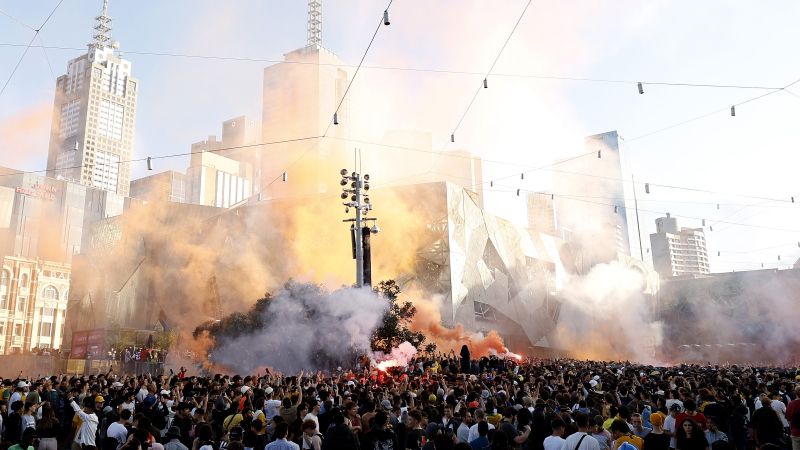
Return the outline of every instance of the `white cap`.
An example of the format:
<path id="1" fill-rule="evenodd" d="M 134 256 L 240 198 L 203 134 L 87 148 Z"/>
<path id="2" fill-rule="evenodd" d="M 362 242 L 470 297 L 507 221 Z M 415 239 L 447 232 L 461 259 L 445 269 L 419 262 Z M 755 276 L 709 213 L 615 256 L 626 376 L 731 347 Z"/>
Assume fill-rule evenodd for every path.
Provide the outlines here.
<path id="1" fill-rule="evenodd" d="M 20 388 L 27 387 L 30 385 L 24 381 L 20 381 L 17 387 Z"/>
<path id="2" fill-rule="evenodd" d="M 168 395 L 170 394 L 170 390 L 162 389 L 160 392 L 160 394 L 164 395 Z"/>
<path id="3" fill-rule="evenodd" d="M 268 387 L 265 389 L 265 393 L 268 395 L 272 393 L 273 392 L 273 388 L 272 387 Z M 244 390 L 243 392 L 245 392 Z"/>
<path id="4" fill-rule="evenodd" d="M 123 384 L 120 382 L 117 382 L 113 383 L 112 387 L 123 387 Z"/>
<path id="5" fill-rule="evenodd" d="M 589 383 L 592 388 L 595 388 L 593 387 L 597 386 L 598 382 L 594 380 L 590 380 Z"/>
<path id="6" fill-rule="evenodd" d="M 248 386 L 243 386 L 241 387 L 241 391 L 243 394 L 247 393 L 247 391 L 251 388 Z M 266 393 L 271 393 L 271 388 L 267 388 L 270 390 Z"/>
<path id="7" fill-rule="evenodd" d="M 595 375 L 593 378 L 594 381 L 596 381 L 600 380 L 600 376 L 599 375 Z"/>

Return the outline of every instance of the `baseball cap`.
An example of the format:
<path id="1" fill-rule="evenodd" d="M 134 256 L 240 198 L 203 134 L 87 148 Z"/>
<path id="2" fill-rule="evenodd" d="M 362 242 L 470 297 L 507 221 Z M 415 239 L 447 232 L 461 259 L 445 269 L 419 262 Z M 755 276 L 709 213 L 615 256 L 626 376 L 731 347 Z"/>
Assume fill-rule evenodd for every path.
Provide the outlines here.
<path id="1" fill-rule="evenodd" d="M 120 382 L 117 382 L 113 383 L 112 387 L 123 387 L 123 384 Z"/>
<path id="2" fill-rule="evenodd" d="M 592 388 L 595 388 L 593 387 L 597 386 L 598 382 L 594 380 L 590 380 L 589 383 Z"/>
<path id="3" fill-rule="evenodd" d="M 241 387 L 241 391 L 243 394 L 247 393 L 250 388 L 249 386 L 243 386 Z M 270 389 L 272 388 L 267 388 Z"/>
<path id="4" fill-rule="evenodd" d="M 98 396 L 95 398 L 95 402 L 98 403 L 104 403 L 105 401 L 105 400 L 102 396 Z"/>
<path id="5" fill-rule="evenodd" d="M 429 440 L 431 440 L 435 437 L 439 430 L 439 428 L 438 424 L 434 423 L 430 423 L 426 428 L 426 434 Z"/>
<path id="6" fill-rule="evenodd" d="M 28 387 L 28 383 L 27 383 L 24 381 L 20 381 L 17 386 L 19 388 Z"/>
<path id="7" fill-rule="evenodd" d="M 431 394 L 428 399 L 429 402 L 435 402 L 437 400 L 437 396 L 433 394 Z"/>
<path id="8" fill-rule="evenodd" d="M 381 401 L 381 406 L 386 409 L 391 409 L 392 407 L 392 405 L 390 401 L 385 399 L 386 400 Z"/>
<path id="9" fill-rule="evenodd" d="M 675 411 L 673 412 L 680 413 L 682 410 L 682 408 L 680 404 L 676 403 L 675 403 L 669 408 L 670 410 L 671 411 Z"/>
<path id="10" fill-rule="evenodd" d="M 475 408 L 479 407 L 479 403 L 476 401 L 472 401 L 474 402 L 469 403 L 468 408 L 472 408 L 475 407 Z"/>
<path id="11" fill-rule="evenodd" d="M 265 389 L 265 393 L 268 395 L 272 393 L 273 392 L 273 388 L 272 387 L 268 387 Z"/>

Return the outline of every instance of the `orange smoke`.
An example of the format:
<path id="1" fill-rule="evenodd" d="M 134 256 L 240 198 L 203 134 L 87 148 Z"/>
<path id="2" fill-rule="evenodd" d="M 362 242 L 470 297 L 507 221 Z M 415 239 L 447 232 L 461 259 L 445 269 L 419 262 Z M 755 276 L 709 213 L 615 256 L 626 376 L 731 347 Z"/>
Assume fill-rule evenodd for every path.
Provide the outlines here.
<path id="1" fill-rule="evenodd" d="M 468 345 L 473 358 L 488 356 L 492 350 L 498 354 L 505 354 L 507 350 L 502 339 L 496 331 L 492 330 L 485 336 L 464 331 L 462 324 L 457 324 L 455 329 L 446 328 L 441 323 L 441 316 L 439 310 L 433 302 L 417 297 L 411 301 L 416 308 L 417 312 L 410 323 L 409 328 L 412 332 L 422 332 L 427 339 L 435 343 L 439 350 L 446 351 L 454 350 L 459 353 L 462 345 Z"/>
<path id="2" fill-rule="evenodd" d="M 52 112 L 52 106 L 45 103 L 41 103 L 32 106 L 11 117 L 0 121 L 0 148 L 5 149 L 0 154 L 3 159 L 3 165 L 7 167 L 16 167 L 38 157 L 45 157 L 48 150 L 48 141 Z"/>
<path id="3" fill-rule="evenodd" d="M 208 358 L 209 351 L 216 341 L 210 334 L 208 330 L 205 330 L 195 338 L 194 338 L 182 332 L 180 341 L 185 344 L 186 348 L 191 354 L 194 361 L 201 364 L 202 368 L 207 371 L 214 365 Z"/>

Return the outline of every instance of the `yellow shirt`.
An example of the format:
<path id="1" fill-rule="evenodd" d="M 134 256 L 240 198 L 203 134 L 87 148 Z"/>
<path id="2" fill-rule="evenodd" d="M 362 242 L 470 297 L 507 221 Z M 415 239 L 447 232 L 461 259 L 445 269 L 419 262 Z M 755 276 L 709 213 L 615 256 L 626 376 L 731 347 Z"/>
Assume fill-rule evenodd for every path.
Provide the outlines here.
<path id="1" fill-rule="evenodd" d="M 628 442 L 635 446 L 640 450 L 644 449 L 643 448 L 643 439 L 637 436 L 633 435 L 624 435 L 615 441 L 615 448 L 619 448 L 624 442 Z"/>

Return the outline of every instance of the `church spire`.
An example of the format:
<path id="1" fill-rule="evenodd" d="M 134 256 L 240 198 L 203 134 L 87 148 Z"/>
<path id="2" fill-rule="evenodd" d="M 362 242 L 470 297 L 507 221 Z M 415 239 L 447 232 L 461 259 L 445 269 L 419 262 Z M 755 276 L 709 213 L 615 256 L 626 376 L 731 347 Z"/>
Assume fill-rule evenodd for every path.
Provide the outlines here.
<path id="1" fill-rule="evenodd" d="M 307 39 L 308 39 L 307 46 L 322 46 L 322 0 L 309 0 L 308 3 L 309 7 L 308 12 Z"/>
<path id="2" fill-rule="evenodd" d="M 88 46 L 91 48 L 97 48 L 102 49 L 108 46 L 112 46 L 113 41 L 111 40 L 112 18 L 108 16 L 108 0 L 104 0 L 104 3 L 102 12 L 99 16 L 95 17 L 95 24 L 94 28 L 95 32 L 93 35 L 93 42 Z"/>

